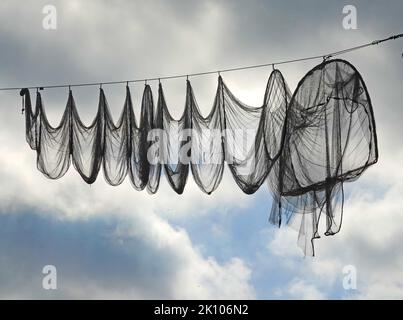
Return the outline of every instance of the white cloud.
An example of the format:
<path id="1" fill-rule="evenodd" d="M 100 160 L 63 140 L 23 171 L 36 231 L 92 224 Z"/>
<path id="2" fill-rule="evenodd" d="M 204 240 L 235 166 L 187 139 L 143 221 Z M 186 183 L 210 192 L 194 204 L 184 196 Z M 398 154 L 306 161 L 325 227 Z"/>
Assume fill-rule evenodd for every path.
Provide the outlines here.
<path id="1" fill-rule="evenodd" d="M 57 216 L 57 212 L 51 211 L 56 217 L 45 216 L 45 221 L 60 221 L 50 224 L 54 231 L 48 236 L 49 242 L 33 250 L 31 246 L 35 243 L 41 243 L 42 234 L 36 235 L 46 228 L 47 224 L 35 218 L 29 224 L 27 231 L 31 240 L 25 241 L 26 234 L 22 234 L 16 252 L 10 256 L 8 245 L 14 246 L 12 238 L 5 237 L 2 244 L 5 248 L 0 263 L 3 271 L 0 277 L 0 296 L 7 298 L 90 298 L 113 299 L 117 298 L 144 299 L 158 298 L 165 299 L 251 299 L 255 297 L 255 292 L 251 283 L 251 270 L 241 258 L 233 257 L 226 261 L 218 262 L 214 256 L 204 257 L 189 237 L 185 230 L 174 226 L 151 211 L 145 211 L 139 210 L 122 212 L 104 211 L 109 216 L 101 217 L 101 221 L 113 221 L 112 225 L 95 223 L 100 219 L 72 219 L 64 216 L 61 222 Z M 44 291 L 40 286 L 41 282 L 35 280 L 40 274 L 36 264 L 43 265 L 49 263 L 46 252 L 53 252 L 57 250 L 52 256 L 51 261 L 58 261 L 57 266 L 61 271 L 57 273 L 61 280 L 58 290 L 53 294 Z M 63 235 L 64 228 L 79 229 L 82 240 Z M 26 260 L 23 271 L 18 269 L 15 265 L 21 259 Z M 0 219 L 7 224 L 11 216 L 3 213 Z M 4 270 L 9 270 L 9 277 L 4 277 Z M 22 256 L 25 251 L 31 252 L 28 256 Z M 61 232 L 60 236 L 54 236 L 53 232 Z M 24 225 L 22 217 L 20 225 Z"/>
<path id="2" fill-rule="evenodd" d="M 202 255 L 185 230 L 176 228 L 171 221 L 177 219 L 190 219 L 196 215 L 225 213 L 232 208 L 246 207 L 250 199 L 240 191 L 228 174 L 217 192 L 210 196 L 204 195 L 193 182 L 191 176 L 183 196 L 176 195 L 162 176 L 160 190 L 156 196 L 133 190 L 127 180 L 121 187 L 110 187 L 103 180 L 101 173 L 96 183 L 90 187 L 84 184 L 72 167 L 67 175 L 58 181 L 47 180 L 35 169 L 35 153 L 24 143 L 24 119 L 18 114 L 20 107 L 1 110 L 0 125 L 3 131 L 0 140 L 0 177 L 0 203 L 1 219 L 24 212 L 33 212 L 50 221 L 55 220 L 65 224 L 74 223 L 85 224 L 100 218 L 121 220 L 108 241 L 117 245 L 116 252 L 125 251 L 134 240 L 149 252 L 130 252 L 131 257 L 141 259 L 146 255 L 154 256 L 153 261 L 163 269 L 156 268 L 162 279 L 149 279 L 150 288 L 140 282 L 137 270 L 125 275 L 131 283 L 116 289 L 111 275 L 105 275 L 105 279 L 79 265 L 68 266 L 77 268 L 77 277 L 68 276 L 60 290 L 63 297 L 78 298 L 202 298 L 213 299 L 252 298 L 256 295 L 250 283 L 251 271 L 241 258 L 233 257 L 219 263 L 216 258 Z M 30 4 L 21 8 L 10 2 L 2 2 L 1 17 L 7 31 L 2 42 L 8 43 L 6 57 L 13 61 L 16 49 L 13 45 L 24 44 L 26 56 L 18 67 L 23 69 L 22 65 L 28 64 L 32 67 L 27 80 L 21 72 L 19 81 L 41 81 L 52 78 L 55 82 L 59 77 L 64 82 L 68 78 L 84 75 L 87 79 L 93 77 L 131 77 L 153 73 L 173 72 L 175 66 L 186 69 L 195 64 L 203 66 L 215 55 L 221 33 L 225 28 L 225 13 L 218 3 L 208 2 L 188 8 L 181 6 L 184 11 L 176 11 L 164 3 L 150 3 L 146 6 L 131 2 L 123 3 L 125 10 L 106 1 L 80 2 L 76 1 L 74 6 L 60 2 L 55 3 L 58 13 L 58 30 L 51 34 L 41 29 L 41 3 Z M 6 288 L 5 282 L 13 287 L 6 279 L 25 278 L 24 286 L 15 285 L 14 290 L 0 289 L 0 295 L 4 297 L 46 297 L 29 276 L 11 272 L 11 276 L 2 280 L 2 288 Z M 45 104 L 48 98 L 56 108 L 47 108 L 51 122 L 58 123 L 66 94 L 58 92 L 59 99 L 52 99 L 53 92 L 44 91 Z M 2 94 L 2 105 L 19 105 L 19 99 L 16 92 Z M 94 108 L 83 108 L 79 109 L 84 119 L 91 119 Z M 13 82 L 14 72 L 1 74 L 2 82 Z M 13 21 L 17 13 L 27 22 L 23 26 Z M 182 87 L 180 93 L 170 92 L 169 96 L 179 101 L 183 94 Z M 3 264 L 19 262 L 3 254 Z M 107 96 L 113 102 L 118 100 L 117 95 L 112 94 Z M 88 105 L 89 100 L 84 97 L 81 105 Z M 58 246 L 62 248 L 66 245 L 62 239 Z M 165 287 L 159 290 L 157 280 Z M 184 60 L 184 51 L 189 58 Z M 146 270 L 149 266 L 139 265 Z M 173 108 L 174 115 L 179 109 Z M 162 24 L 160 16 L 165 16 Z M 129 66 L 137 66 L 135 71 Z M 204 45 L 209 39 L 209 46 Z M 31 250 L 25 247 L 20 250 Z"/>
<path id="3" fill-rule="evenodd" d="M 167 264 L 168 271 L 162 273 L 165 289 L 159 293 L 157 281 L 149 280 L 150 289 L 143 285 L 138 285 L 137 272 L 133 269 L 133 275 L 126 275 L 133 283 L 118 289 L 113 284 L 113 280 L 107 275 L 101 280 L 100 275 L 78 267 L 77 277 L 68 276 L 56 297 L 77 298 L 147 298 L 218 299 L 255 298 L 255 293 L 251 282 L 251 271 L 241 258 L 233 257 L 226 261 L 219 263 L 215 257 L 203 256 L 199 251 L 196 244 L 192 243 L 184 229 L 179 229 L 167 220 L 190 219 L 194 216 L 209 214 L 214 210 L 218 214 L 225 214 L 229 210 L 247 205 L 252 200 L 241 192 L 228 174 L 218 191 L 210 196 L 204 195 L 193 182 L 189 183 L 183 196 L 176 195 L 162 176 L 161 188 L 155 196 L 133 190 L 128 181 L 119 187 L 108 186 L 100 174 L 99 180 L 91 187 L 83 183 L 73 167 L 62 180 L 52 181 L 47 179 L 35 168 L 35 153 L 30 150 L 23 140 L 17 141 L 16 136 L 22 137 L 24 123 L 9 124 L 3 116 L 1 122 L 5 131 L 0 140 L 0 153 L 7 156 L 0 157 L 0 179 L 8 182 L 0 184 L 0 207 L 3 217 L 33 211 L 46 219 L 57 220 L 63 223 L 86 223 L 98 218 L 112 218 L 121 220 L 110 238 L 110 242 L 122 245 L 117 247 L 117 253 L 133 241 L 139 242 L 150 255 L 155 255 L 155 264 Z M 54 296 L 45 294 L 31 278 L 24 280 L 24 287 L 15 284 L 14 290 L 0 288 L 0 296 L 8 298 L 45 298 Z M 144 253 L 132 252 L 131 255 L 141 258 Z M 15 279 L 22 275 L 12 273 L 8 279 Z M 168 252 L 171 258 L 167 260 L 160 252 Z M 3 288 L 7 287 L 2 280 Z M 4 262 L 9 258 L 5 255 Z"/>
<path id="4" fill-rule="evenodd" d="M 399 299 L 403 297 L 403 253 L 400 249 L 403 238 L 401 227 L 403 223 L 403 173 L 399 170 L 391 170 L 391 168 L 399 168 L 398 164 L 403 160 L 403 155 L 400 151 L 390 155 L 384 155 L 383 160 L 362 178 L 362 183 L 354 188 L 354 184 L 347 184 L 346 189 L 351 192 L 351 197 L 345 202 L 343 225 L 340 233 L 332 237 L 323 237 L 315 242 L 316 252 L 316 257 L 312 258 L 307 257 L 303 264 L 298 257 L 302 254 L 289 249 L 288 243 L 296 241 L 297 234 L 289 230 L 278 232 L 272 241 L 268 245 L 270 252 L 283 258 L 284 264 L 293 272 L 316 285 L 322 293 L 341 290 L 341 297 L 350 299 L 357 298 Z M 343 268 L 346 264 L 356 266 L 357 274 L 357 290 L 349 291 L 342 290 Z M 380 189 L 376 184 L 381 184 Z"/>
<path id="5" fill-rule="evenodd" d="M 241 259 L 235 257 L 222 264 L 218 263 L 214 257 L 204 258 L 191 242 L 185 230 L 174 228 L 165 221 L 155 215 L 149 214 L 142 218 L 138 218 L 134 221 L 127 220 L 118 227 L 111 239 L 123 247 L 134 240 L 143 242 L 144 247 L 154 251 L 148 254 L 155 255 L 155 264 L 171 263 L 170 270 L 164 277 L 163 281 L 167 283 L 171 296 L 165 296 L 162 292 L 160 298 L 179 299 L 252 299 L 256 296 L 254 290 L 250 283 L 251 271 Z M 148 292 L 142 287 L 129 286 L 128 290 L 110 291 L 106 288 L 100 288 L 95 281 L 88 291 L 79 284 L 73 282 L 69 286 L 73 290 L 79 291 L 82 298 L 95 295 L 100 298 L 116 297 L 123 298 L 154 298 L 159 295 L 156 291 Z M 158 258 L 158 252 L 169 252 L 171 262 Z M 159 286 L 156 282 L 152 286 Z M 72 297 L 76 296 L 72 292 Z"/>
<path id="6" fill-rule="evenodd" d="M 314 286 L 310 284 L 305 283 L 303 280 L 294 280 L 290 285 L 287 291 L 287 292 L 289 296 L 296 299 L 315 300 L 325 299 L 325 296 Z"/>

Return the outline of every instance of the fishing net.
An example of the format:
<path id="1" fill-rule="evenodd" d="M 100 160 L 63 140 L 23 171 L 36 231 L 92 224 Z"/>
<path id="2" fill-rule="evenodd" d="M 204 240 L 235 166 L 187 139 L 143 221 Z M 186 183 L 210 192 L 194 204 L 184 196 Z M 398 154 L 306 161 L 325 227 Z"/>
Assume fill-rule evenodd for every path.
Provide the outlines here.
<path id="1" fill-rule="evenodd" d="M 378 160 L 378 151 L 374 117 L 371 101 L 362 77 L 352 65 L 343 60 L 332 60 L 319 65 L 307 73 L 299 83 L 289 104 L 286 125 L 286 134 L 283 151 L 270 176 L 268 182 L 274 194 L 274 202 L 269 220 L 275 224 L 281 224 L 282 218 L 299 227 L 299 244 L 307 254 L 314 254 L 313 239 L 319 238 L 318 228 L 321 215 L 325 214 L 325 235 L 333 235 L 340 230 L 342 219 L 344 196 L 343 183 L 357 179 L 368 167 Z"/>
<path id="2" fill-rule="evenodd" d="M 221 183 L 226 162 L 237 185 L 247 194 L 254 194 L 266 180 L 272 189 L 274 201 L 270 217 L 271 222 L 278 225 L 283 221 L 299 223 L 299 243 L 307 254 L 314 254 L 312 240 L 318 237 L 318 226 L 321 213 L 326 215 L 326 235 L 335 234 L 340 228 L 344 196 L 342 183 L 358 178 L 366 168 L 377 161 L 377 146 L 374 120 L 371 102 L 364 83 L 360 75 L 352 65 L 342 60 L 331 60 L 318 65 L 303 78 L 292 95 L 280 71 L 274 69 L 268 80 L 261 107 L 250 107 L 238 100 L 227 87 L 220 75 L 212 109 L 206 117 L 201 114 L 190 81 L 187 81 L 185 107 L 181 117 L 177 120 L 170 114 L 161 83 L 158 89 L 158 99 L 155 107 L 151 87 L 146 84 L 144 89 L 139 122 L 134 115 L 130 89 L 126 86 L 126 98 L 118 122 L 113 121 L 103 89 L 100 89 L 98 109 L 94 120 L 87 126 L 80 119 L 71 89 L 68 96 L 67 104 L 59 125 L 52 127 L 47 118 L 40 91 L 37 91 L 35 108 L 32 107 L 29 89 L 21 90 L 26 117 L 26 138 L 29 145 L 37 154 L 37 167 L 49 179 L 60 179 L 72 164 L 86 183 L 91 184 L 95 182 L 101 169 L 108 184 L 115 186 L 121 184 L 128 175 L 135 190 L 146 190 L 151 193 L 157 193 L 161 175 L 165 176 L 172 189 L 179 194 L 183 193 L 190 171 L 195 182 L 204 193 L 211 194 Z"/>
<path id="3" fill-rule="evenodd" d="M 26 137 L 31 148 L 37 151 L 37 167 L 47 178 L 58 179 L 68 171 L 71 162 L 87 184 L 94 183 L 102 166 L 105 179 L 111 185 L 115 186 L 121 184 L 128 174 L 133 187 L 137 190 L 146 189 L 153 194 L 157 191 L 162 170 L 173 190 L 180 194 L 183 192 L 190 171 L 201 190 L 210 195 L 220 184 L 226 161 L 236 182 L 245 193 L 254 193 L 264 182 L 272 166 L 280 154 L 285 133 L 286 95 L 290 95 L 280 71 L 276 70 L 270 76 L 262 106 L 257 108 L 247 106 L 234 97 L 221 78 L 219 78 L 216 97 L 211 112 L 205 118 L 201 113 L 196 101 L 191 84 L 187 80 L 187 91 L 184 111 L 180 119 L 174 119 L 169 112 L 161 84 L 159 85 L 157 105 L 155 109 L 150 85 L 146 85 L 144 90 L 139 124 L 134 114 L 129 86 L 126 90 L 126 97 L 123 109 L 117 123 L 113 123 L 104 91 L 100 89 L 98 110 L 95 119 L 88 127 L 81 121 L 77 111 L 72 91 L 70 90 L 66 107 L 59 126 L 53 127 L 47 119 L 40 91 L 37 91 L 35 111 L 31 106 L 29 90 L 24 89 L 26 121 Z"/>

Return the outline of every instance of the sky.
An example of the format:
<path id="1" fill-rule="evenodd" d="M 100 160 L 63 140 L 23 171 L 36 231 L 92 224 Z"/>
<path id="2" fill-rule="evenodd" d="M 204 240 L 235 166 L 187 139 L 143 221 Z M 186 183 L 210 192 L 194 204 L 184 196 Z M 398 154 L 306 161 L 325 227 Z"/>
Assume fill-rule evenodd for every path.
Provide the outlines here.
<path id="1" fill-rule="evenodd" d="M 346 197 L 342 230 L 332 238 L 324 236 L 315 242 L 316 257 L 305 257 L 297 246 L 297 233 L 290 227 L 275 228 L 268 223 L 271 197 L 266 184 L 254 195 L 244 195 L 226 171 L 223 182 L 215 193 L 209 196 L 202 193 L 190 178 L 183 195 L 175 195 L 164 178 L 156 195 L 135 191 L 127 180 L 120 187 L 110 187 L 101 177 L 89 188 L 72 168 L 61 180 L 49 181 L 36 168 L 36 157 L 25 141 L 25 125 L 18 91 L 0 92 L 0 299 L 334 299 L 403 298 L 403 168 L 402 125 L 403 41 L 397 40 L 342 56 L 357 68 L 367 85 L 373 104 L 377 128 L 380 159 L 359 180 L 345 185 Z M 326 53 L 403 32 L 402 1 L 182 1 L 52 1 L 30 0 L 21 5 L 13 0 L 1 0 L 0 5 L 0 88 L 59 83 L 97 82 L 188 73 L 276 61 Z M 224 74 L 223 79 L 238 99 L 252 106 L 260 105 L 271 67 Z M 206 114 L 212 106 L 217 83 L 217 74 L 190 79 L 201 110 Z M 179 116 L 184 108 L 186 83 L 183 78 L 162 82 L 168 106 L 174 116 Z M 98 87 L 74 88 L 75 103 L 86 124 L 94 117 L 97 106 Z M 45 90 L 42 94 L 49 120 L 54 124 L 59 121 L 67 100 L 67 88 Z M 320 60 L 279 66 L 292 91 L 303 76 Z M 112 114 L 116 117 L 124 105 L 125 85 L 104 86 Z M 51 4 L 57 9 L 57 29 L 43 29 L 43 7 Z M 57 290 L 45 290 L 42 284 L 46 264 L 57 268 Z M 357 10 L 357 29 L 343 29 L 344 5 L 354 5 Z M 139 114 L 143 84 L 132 84 L 135 114 Z M 357 278 L 355 288 L 343 286 L 348 271 L 353 269 Z M 157 83 L 151 83 L 155 98 Z"/>

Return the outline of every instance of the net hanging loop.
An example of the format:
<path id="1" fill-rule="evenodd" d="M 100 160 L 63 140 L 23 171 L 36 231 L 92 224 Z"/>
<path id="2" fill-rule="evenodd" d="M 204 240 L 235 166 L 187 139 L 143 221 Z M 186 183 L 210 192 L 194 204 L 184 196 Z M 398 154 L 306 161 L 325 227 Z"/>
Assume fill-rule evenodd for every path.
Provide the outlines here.
<path id="1" fill-rule="evenodd" d="M 332 55 L 326 55 L 324 56 L 323 57 L 323 62 L 325 62 L 329 59 L 332 58 Z"/>
<path id="2" fill-rule="evenodd" d="M 23 94 L 22 97 L 22 104 L 21 113 L 23 116 L 25 109 L 25 94 Z"/>

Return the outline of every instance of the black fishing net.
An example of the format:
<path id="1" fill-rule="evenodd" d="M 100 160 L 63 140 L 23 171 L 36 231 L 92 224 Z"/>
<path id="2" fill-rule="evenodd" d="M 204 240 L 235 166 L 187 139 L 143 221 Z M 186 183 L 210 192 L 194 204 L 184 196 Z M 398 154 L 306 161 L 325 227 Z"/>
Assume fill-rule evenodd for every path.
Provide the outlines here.
<path id="1" fill-rule="evenodd" d="M 378 160 L 378 151 L 374 117 L 371 101 L 362 77 L 352 65 L 343 60 L 332 60 L 319 65 L 307 73 L 299 83 L 287 109 L 286 134 L 283 151 L 272 172 L 268 181 L 274 193 L 274 200 L 270 220 L 273 224 L 280 224 L 283 216 L 288 223 L 296 224 L 299 228 L 299 244 L 307 254 L 314 254 L 313 239 L 319 238 L 318 228 L 321 215 L 325 214 L 325 235 L 333 235 L 340 230 L 342 219 L 344 197 L 343 182 L 356 180 L 368 167 Z"/>
<path id="2" fill-rule="evenodd" d="M 377 146 L 374 120 L 371 102 L 364 83 L 360 75 L 352 65 L 342 60 L 331 60 L 318 65 L 305 76 L 292 96 L 280 70 L 273 70 L 267 84 L 262 106 L 256 108 L 245 105 L 234 96 L 220 77 L 212 109 L 206 117 L 201 114 L 191 84 L 187 81 L 185 108 L 180 119 L 174 119 L 170 114 L 161 83 L 158 90 L 158 100 L 155 108 L 151 87 L 145 84 L 139 122 L 134 115 L 130 90 L 127 85 L 125 103 L 117 123 L 113 122 L 103 88 L 100 89 L 98 112 L 89 127 L 80 120 L 71 89 L 61 123 L 54 128 L 48 121 L 40 92 L 37 91 L 35 110 L 32 106 L 29 89 L 21 90 L 26 116 L 26 138 L 31 148 L 37 152 L 37 167 L 47 178 L 58 179 L 65 174 L 72 164 L 87 184 L 95 183 L 101 167 L 106 181 L 113 186 L 121 184 L 128 175 L 134 188 L 154 193 L 158 190 L 161 175 L 165 175 L 172 189 L 179 194 L 183 193 L 190 170 L 196 183 L 203 192 L 210 194 L 218 187 L 222 179 L 226 162 L 237 185 L 247 194 L 255 193 L 266 180 L 273 191 L 274 202 L 270 218 L 271 223 L 280 225 L 282 220 L 299 224 L 299 242 L 306 254 L 313 254 L 312 238 L 318 238 L 318 226 L 321 213 L 326 215 L 326 236 L 339 232 L 344 198 L 343 182 L 357 179 L 366 168 L 377 161 Z"/>

